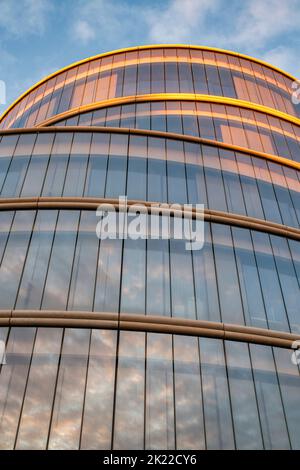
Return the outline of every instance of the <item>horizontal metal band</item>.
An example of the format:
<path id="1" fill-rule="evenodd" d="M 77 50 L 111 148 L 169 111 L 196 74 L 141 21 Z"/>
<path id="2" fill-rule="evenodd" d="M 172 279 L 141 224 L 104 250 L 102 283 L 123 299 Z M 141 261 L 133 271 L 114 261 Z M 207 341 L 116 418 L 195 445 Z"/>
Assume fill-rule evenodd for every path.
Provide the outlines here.
<path id="1" fill-rule="evenodd" d="M 138 103 L 164 101 L 182 101 L 203 102 L 227 105 L 238 107 L 249 110 L 256 111 L 287 121 L 296 125 L 300 126 L 300 119 L 296 117 L 273 108 L 243 100 L 214 95 L 178 93 L 159 93 L 157 94 L 137 95 L 115 98 L 82 106 L 65 111 L 39 123 L 36 127 L 41 127 L 48 126 L 64 118 L 72 117 L 73 115 L 89 111 L 96 109 L 100 109 L 120 105 Z"/>
<path id="2" fill-rule="evenodd" d="M 268 68 L 276 71 L 293 81 L 297 80 L 294 76 L 285 71 L 262 60 L 246 55 L 232 51 L 222 49 L 213 47 L 178 44 L 157 44 L 153 45 L 148 45 L 125 48 L 104 53 L 89 57 L 66 66 L 43 78 L 23 93 L 8 107 L 0 117 L 0 123 L 13 107 L 21 101 L 26 96 L 42 84 L 54 77 L 79 65 L 98 59 L 123 53 L 144 50 L 162 48 L 166 49 L 169 48 L 200 50 L 216 52 L 252 61 Z"/>
<path id="3" fill-rule="evenodd" d="M 67 132 L 110 133 L 136 135 L 163 138 L 176 140 L 201 144 L 221 148 L 238 152 L 263 159 L 272 161 L 276 163 L 300 170 L 300 163 L 287 158 L 253 150 L 248 148 L 216 141 L 208 139 L 181 134 L 150 130 L 126 128 L 107 127 L 71 126 L 59 127 L 45 127 L 23 128 L 17 128 L 2 130 L 0 130 L 0 135 L 11 135 L 33 133 L 60 133 Z"/>
<path id="4" fill-rule="evenodd" d="M 245 228 L 300 241 L 300 229 L 264 220 L 232 213 L 206 209 L 203 211 L 197 210 L 194 206 L 192 209 L 183 207 L 185 206 L 177 203 L 175 209 L 172 204 L 135 200 L 127 200 L 126 203 L 128 207 L 135 205 L 145 207 L 148 212 L 174 216 L 182 216 L 182 210 L 187 217 L 190 213 L 190 218 L 199 218 L 207 221 Z M 33 197 L 31 198 L 6 198 L 0 199 L 0 210 L 22 210 L 55 209 L 94 210 L 101 204 L 111 204 L 117 211 L 119 207 L 119 199 L 101 198 L 71 197 Z"/>
<path id="5" fill-rule="evenodd" d="M 264 345 L 285 348 L 292 348 L 294 342 L 300 340 L 300 335 L 279 331 L 220 322 L 214 322 L 152 315 L 148 316 L 128 313 L 123 314 L 104 312 L 70 311 L 32 310 L 0 310 L 0 326 L 15 327 L 47 327 L 116 329 L 123 330 L 183 335 L 201 337 L 205 337 Z"/>

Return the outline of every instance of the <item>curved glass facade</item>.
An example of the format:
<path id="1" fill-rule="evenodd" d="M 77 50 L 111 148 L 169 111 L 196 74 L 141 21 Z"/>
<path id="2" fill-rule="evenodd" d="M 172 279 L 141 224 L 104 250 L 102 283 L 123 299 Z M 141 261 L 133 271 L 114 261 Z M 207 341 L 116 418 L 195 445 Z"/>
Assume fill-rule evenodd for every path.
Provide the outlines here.
<path id="1" fill-rule="evenodd" d="M 143 47 L 94 58 L 59 72 L 30 90 L 3 116 L 0 134 L 0 342 L 5 346 L 0 369 L 0 449 L 300 449 L 300 369 L 293 357 L 294 342 L 300 339 L 300 180 L 300 136 L 297 109 L 291 102 L 291 78 L 273 68 L 235 54 L 195 47 Z M 112 214 L 120 196 L 127 196 L 129 205 L 145 203 L 146 236 L 135 239 L 100 239 L 96 236 L 97 216 L 95 210 L 102 201 L 110 204 L 107 211 Z M 204 246 L 198 250 L 187 250 L 184 237 L 149 238 L 150 206 L 160 207 L 155 220 L 175 225 L 180 219 L 178 211 L 167 217 L 168 206 L 190 204 L 190 227 L 201 217 L 195 204 L 204 204 Z M 119 97 L 133 97 L 125 103 L 104 102 Z M 224 97 L 224 101 L 201 97 L 194 94 Z M 245 101 L 230 103 L 227 98 Z M 171 92 L 170 97 L 156 95 Z"/>

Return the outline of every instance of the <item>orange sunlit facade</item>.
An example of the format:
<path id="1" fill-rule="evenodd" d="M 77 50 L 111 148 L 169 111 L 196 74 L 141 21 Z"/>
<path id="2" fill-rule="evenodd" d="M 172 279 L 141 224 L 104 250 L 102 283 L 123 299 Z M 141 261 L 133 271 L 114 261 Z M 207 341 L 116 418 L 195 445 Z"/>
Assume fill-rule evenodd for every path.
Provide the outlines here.
<path id="1" fill-rule="evenodd" d="M 0 449 L 300 449 L 300 369 L 292 354 L 300 339 L 300 178 L 300 106 L 292 103 L 292 76 L 262 61 L 232 52 L 196 46 L 163 45 L 132 48 L 99 55 L 66 67 L 36 84 L 11 105 L 0 120 L 0 339 L 5 346 L 5 359 L 0 367 Z M 186 250 L 184 239 L 97 239 L 95 211 L 100 202 L 109 202 L 116 208 L 119 196 L 127 196 L 129 207 L 136 201 L 144 203 L 149 213 L 150 204 L 204 204 L 204 247 L 200 250 Z M 199 215 L 195 208 L 190 214 L 195 221 Z"/>

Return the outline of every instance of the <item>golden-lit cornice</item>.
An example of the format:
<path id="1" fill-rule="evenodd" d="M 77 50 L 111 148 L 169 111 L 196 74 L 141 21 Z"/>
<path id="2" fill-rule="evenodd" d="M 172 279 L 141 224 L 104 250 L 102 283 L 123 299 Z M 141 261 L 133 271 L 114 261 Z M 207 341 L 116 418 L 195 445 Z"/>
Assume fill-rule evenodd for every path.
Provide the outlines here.
<path id="1" fill-rule="evenodd" d="M 209 222 L 224 224 L 258 231 L 284 237 L 295 240 L 300 241 L 300 229 L 273 222 L 244 215 L 221 211 L 206 209 L 203 211 L 194 207 L 190 208 L 185 208 L 180 204 L 176 204 L 176 209 L 164 202 L 161 207 L 159 202 L 155 201 L 127 200 L 126 204 L 128 207 L 139 204 L 146 208 L 148 212 L 172 216 L 177 216 L 182 217 L 182 211 L 185 210 L 185 215 L 193 219 L 203 219 Z M 103 198 L 75 197 L 30 197 L 26 198 L 4 198 L 0 199 L 0 210 L 27 210 L 52 209 L 96 210 L 100 204 L 109 204 L 118 210 L 119 206 L 119 199 Z"/>
<path id="2" fill-rule="evenodd" d="M 283 348 L 289 348 L 294 349 L 295 341 L 299 341 L 300 335 L 270 329 L 211 321 L 153 315 L 146 315 L 131 313 L 121 313 L 85 311 L 35 310 L 0 310 L 0 325 L 8 327 L 22 327 L 89 328 L 110 329 L 130 331 L 137 331 L 213 338 L 218 339 L 250 343 Z"/>
<path id="3" fill-rule="evenodd" d="M 128 52 L 132 52 L 141 50 L 162 49 L 160 48 L 169 49 L 173 48 L 184 49 L 200 50 L 220 53 L 240 58 L 245 59 L 264 66 L 281 74 L 293 81 L 298 81 L 295 77 L 287 72 L 269 63 L 251 56 L 236 52 L 215 47 L 177 44 L 156 44 L 154 45 L 148 45 L 124 48 L 100 54 L 83 59 L 70 64 L 54 72 L 43 78 L 28 89 L 15 100 L 4 112 L 0 117 L 0 123 L 9 112 L 26 96 L 38 87 L 47 81 L 56 76 L 75 67 L 97 59 L 100 59 L 106 57 Z"/>
<path id="4" fill-rule="evenodd" d="M 193 136 L 159 131 L 127 128 L 105 127 L 74 126 L 58 127 L 52 127 L 19 128 L 0 130 L 0 135 L 11 135 L 31 133 L 79 132 L 118 133 L 154 137 L 192 142 L 216 147 L 234 151 L 274 162 L 300 171 L 300 163 L 287 158 L 266 153 L 235 145 Z"/>

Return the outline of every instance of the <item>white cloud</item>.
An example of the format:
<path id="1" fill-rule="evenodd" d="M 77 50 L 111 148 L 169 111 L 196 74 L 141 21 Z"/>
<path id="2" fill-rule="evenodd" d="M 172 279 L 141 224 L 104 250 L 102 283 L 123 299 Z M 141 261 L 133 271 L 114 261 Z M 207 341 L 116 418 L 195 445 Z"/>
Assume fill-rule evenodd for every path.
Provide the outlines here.
<path id="1" fill-rule="evenodd" d="M 173 0 L 168 3 L 166 7 L 162 9 L 160 7 L 153 9 L 149 8 L 145 17 L 146 22 L 148 25 L 148 37 L 150 41 L 159 42 L 175 43 L 182 42 L 191 42 L 194 36 L 197 39 L 203 35 L 201 30 L 204 26 L 205 21 L 209 13 L 216 11 L 220 3 L 220 0 Z"/>
<path id="2" fill-rule="evenodd" d="M 73 33 L 75 37 L 83 43 L 85 44 L 89 42 L 91 40 L 95 38 L 96 34 L 91 24 L 84 20 L 78 20 L 74 25 L 73 29 Z"/>
<path id="3" fill-rule="evenodd" d="M 300 13 L 300 6 L 298 0 L 289 0 L 289 2 L 284 2 L 281 0 L 248 0 L 240 11 L 233 23 L 233 34 L 229 41 L 241 48 L 255 48 L 259 49 L 265 46 L 267 42 L 279 35 L 299 29 Z"/>
<path id="4" fill-rule="evenodd" d="M 50 0 L 0 0 L 0 27 L 6 32 L 15 36 L 21 36 L 25 34 L 42 34 L 46 27 L 48 13 L 53 9 Z"/>

